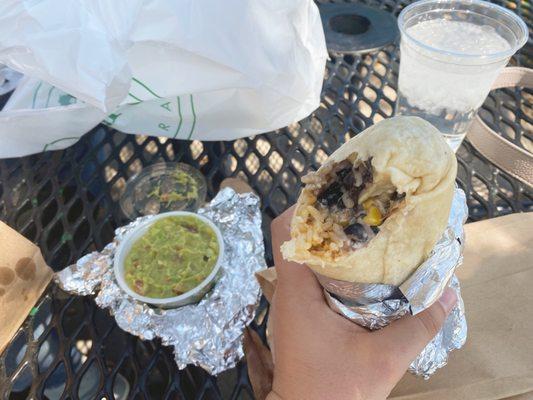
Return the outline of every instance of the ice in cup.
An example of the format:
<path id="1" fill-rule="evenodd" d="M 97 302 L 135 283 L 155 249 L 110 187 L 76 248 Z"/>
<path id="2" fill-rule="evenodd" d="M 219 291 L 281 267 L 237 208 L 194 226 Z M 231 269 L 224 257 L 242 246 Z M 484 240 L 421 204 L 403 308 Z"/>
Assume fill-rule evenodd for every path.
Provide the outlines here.
<path id="1" fill-rule="evenodd" d="M 401 33 L 399 86 L 396 113 L 400 115 L 413 115 L 426 119 L 440 130 L 454 151 L 458 148 L 465 136 L 473 118 L 487 96 L 493 83 L 512 55 L 526 43 L 528 35 L 527 26 L 516 14 L 502 7 L 484 1 L 474 0 L 423 0 L 412 4 L 404 9 L 399 16 L 398 22 Z"/>

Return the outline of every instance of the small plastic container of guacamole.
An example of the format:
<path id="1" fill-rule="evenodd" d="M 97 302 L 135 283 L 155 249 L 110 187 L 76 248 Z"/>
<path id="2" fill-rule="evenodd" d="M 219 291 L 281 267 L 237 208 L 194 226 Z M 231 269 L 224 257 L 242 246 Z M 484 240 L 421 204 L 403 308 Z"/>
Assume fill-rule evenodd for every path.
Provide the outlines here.
<path id="1" fill-rule="evenodd" d="M 180 211 L 175 211 L 160 214 L 129 232 L 120 243 L 114 261 L 114 272 L 118 284 L 128 295 L 140 301 L 162 308 L 173 308 L 197 302 L 212 288 L 219 275 L 221 261 L 224 253 L 224 242 L 221 232 L 211 220 L 195 213 Z"/>
<path id="2" fill-rule="evenodd" d="M 125 190 L 119 201 L 122 212 L 131 220 L 143 215 L 153 215 L 173 211 L 183 211 L 196 212 L 205 200 L 207 192 L 207 185 L 205 177 L 198 170 L 187 164 L 171 162 L 162 162 L 145 167 L 141 172 L 128 180 Z"/>

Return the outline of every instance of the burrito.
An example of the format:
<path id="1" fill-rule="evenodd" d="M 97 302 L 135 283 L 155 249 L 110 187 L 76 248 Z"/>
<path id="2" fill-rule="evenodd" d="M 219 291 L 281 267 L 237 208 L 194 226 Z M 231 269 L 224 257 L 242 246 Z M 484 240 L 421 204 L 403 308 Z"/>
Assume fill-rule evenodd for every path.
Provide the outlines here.
<path id="1" fill-rule="evenodd" d="M 298 199 L 291 223 L 291 240 L 282 244 L 282 253 L 285 259 L 306 264 L 317 273 L 330 278 L 351 282 L 399 285 L 426 259 L 446 228 L 452 200 L 457 169 L 456 158 L 438 130 L 429 123 L 417 117 L 395 117 L 381 122 L 367 129 L 341 146 L 318 170 L 302 177 L 303 189 Z"/>

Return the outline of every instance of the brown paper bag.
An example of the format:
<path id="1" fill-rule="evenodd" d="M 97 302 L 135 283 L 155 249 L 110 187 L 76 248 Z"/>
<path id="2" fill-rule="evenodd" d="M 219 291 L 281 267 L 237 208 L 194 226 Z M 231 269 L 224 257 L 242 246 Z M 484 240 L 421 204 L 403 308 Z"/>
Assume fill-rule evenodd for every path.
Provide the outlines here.
<path id="1" fill-rule="evenodd" d="M 0 354 L 3 351 L 47 286 L 51 279 L 53 272 L 46 264 L 38 247 L 5 224 L 0 221 Z"/>
<path id="2" fill-rule="evenodd" d="M 452 352 L 449 363 L 426 382 L 422 381 L 407 374 L 391 394 L 391 399 L 412 400 L 469 399 L 476 400 L 501 399 L 531 392 L 525 398 L 533 398 L 533 305 L 531 296 L 533 281 L 533 213 L 511 215 L 466 225 L 466 243 L 463 266 L 456 271 L 461 283 L 468 324 L 468 339 L 463 349 Z"/>
<path id="3" fill-rule="evenodd" d="M 467 315 L 468 329 L 468 340 L 463 348 L 452 352 L 448 365 L 438 371 L 427 381 L 407 373 L 390 395 L 391 400 L 449 400 L 453 399 L 484 400 L 506 399 L 520 400 L 533 399 L 533 307 L 530 293 L 533 282 L 533 213 L 511 215 L 466 225 L 466 244 L 463 264 L 458 270 Z M 276 282 L 275 270 L 271 268 L 258 274 L 258 280 L 269 302 Z"/>

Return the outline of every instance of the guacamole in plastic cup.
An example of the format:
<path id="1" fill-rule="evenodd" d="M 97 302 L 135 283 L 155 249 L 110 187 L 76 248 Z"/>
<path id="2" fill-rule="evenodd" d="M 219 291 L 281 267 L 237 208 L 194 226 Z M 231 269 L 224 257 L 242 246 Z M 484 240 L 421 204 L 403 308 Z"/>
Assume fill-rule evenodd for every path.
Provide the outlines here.
<path id="1" fill-rule="evenodd" d="M 205 217 L 189 212 L 176 211 L 160 214 L 149 221 L 133 229 L 122 241 L 118 248 L 114 263 L 115 276 L 120 287 L 133 298 L 159 307 L 170 308 L 197 302 L 211 289 L 217 278 L 224 248 L 222 235 L 214 223 Z"/>

